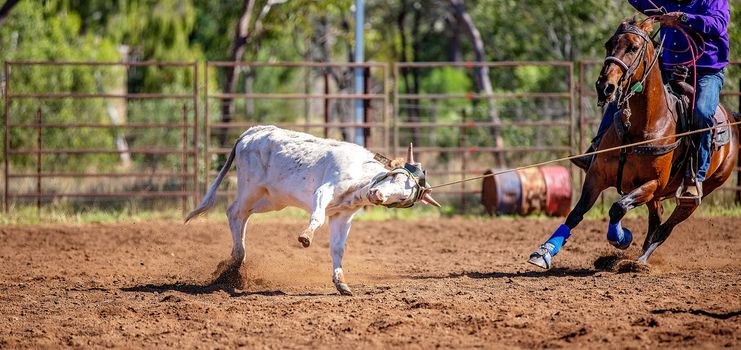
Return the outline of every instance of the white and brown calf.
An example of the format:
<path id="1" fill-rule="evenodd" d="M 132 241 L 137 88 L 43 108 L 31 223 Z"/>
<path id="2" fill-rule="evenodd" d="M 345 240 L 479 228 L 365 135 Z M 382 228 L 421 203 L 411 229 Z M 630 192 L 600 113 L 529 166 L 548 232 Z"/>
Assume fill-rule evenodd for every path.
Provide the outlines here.
<path id="1" fill-rule="evenodd" d="M 224 165 L 200 204 L 186 217 L 186 222 L 213 207 L 217 189 L 229 170 L 232 162 L 236 159 L 237 177 L 237 196 L 226 212 L 233 238 L 232 261 L 237 267 L 244 263 L 245 255 L 244 241 L 249 217 L 254 214 L 280 210 L 288 206 L 302 208 L 311 214 L 307 229 L 299 234 L 299 240 L 305 248 L 310 245 L 315 231 L 329 218 L 330 232 L 330 250 L 333 270 L 332 279 L 339 292 L 344 295 L 352 294 L 343 276 L 342 259 L 353 216 L 364 206 L 376 205 L 393 206 L 413 200 L 439 206 L 427 192 L 419 192 L 419 179 L 406 171 L 389 171 L 386 166 L 374 158 L 374 154 L 362 147 L 351 143 L 319 138 L 304 133 L 281 129 L 274 126 L 257 126 L 249 129 L 239 137 Z M 413 163 L 411 145 L 408 162 Z"/>

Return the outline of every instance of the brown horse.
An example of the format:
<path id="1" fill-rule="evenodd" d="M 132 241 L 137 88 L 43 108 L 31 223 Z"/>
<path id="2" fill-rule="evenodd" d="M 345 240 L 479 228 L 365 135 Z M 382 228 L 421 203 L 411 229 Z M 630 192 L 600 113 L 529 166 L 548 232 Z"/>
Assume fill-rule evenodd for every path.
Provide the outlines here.
<path id="1" fill-rule="evenodd" d="M 630 231 L 621 227 L 621 220 L 626 212 L 646 203 L 649 212 L 648 229 L 639 262 L 646 263 L 654 250 L 667 239 L 676 225 L 687 219 L 699 207 L 699 202 L 679 204 L 666 222 L 662 223 L 663 201 L 674 196 L 684 179 L 684 171 L 672 171 L 673 164 L 683 162 L 687 156 L 685 144 L 674 138 L 667 138 L 647 145 L 597 154 L 587 171 L 580 199 L 565 221 L 542 246 L 530 255 L 529 262 L 545 269 L 551 268 L 552 258 L 570 235 L 571 231 L 581 222 L 585 213 L 591 209 L 599 195 L 607 188 L 615 187 L 626 195 L 612 205 L 609 212 L 608 241 L 619 249 L 628 249 L 633 239 Z M 648 19 L 638 23 L 633 20 L 623 22 L 606 45 L 607 55 L 596 85 L 601 103 L 617 102 L 621 111 L 596 148 L 602 150 L 626 144 L 670 136 L 677 132 L 677 114 L 671 97 L 665 88 L 657 61 L 658 52 L 649 36 L 653 24 L 653 20 Z M 729 130 L 730 142 L 714 150 L 706 179 L 703 183 L 704 197 L 720 186 L 728 179 L 734 167 L 739 147 L 738 128 L 734 127 Z M 716 120 L 729 120 L 727 111 L 720 104 L 716 111 Z"/>

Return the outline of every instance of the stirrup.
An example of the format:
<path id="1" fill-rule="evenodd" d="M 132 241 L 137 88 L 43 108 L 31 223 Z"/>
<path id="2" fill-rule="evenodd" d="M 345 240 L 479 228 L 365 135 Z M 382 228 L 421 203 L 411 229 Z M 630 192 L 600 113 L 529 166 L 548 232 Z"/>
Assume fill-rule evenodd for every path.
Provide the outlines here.
<path id="1" fill-rule="evenodd" d="M 700 205 L 702 200 L 703 195 L 702 188 L 702 182 L 697 182 L 696 178 L 692 178 L 693 185 L 697 188 L 697 195 L 693 195 L 687 191 L 686 181 L 682 181 L 675 195 L 677 207 L 695 207 Z"/>

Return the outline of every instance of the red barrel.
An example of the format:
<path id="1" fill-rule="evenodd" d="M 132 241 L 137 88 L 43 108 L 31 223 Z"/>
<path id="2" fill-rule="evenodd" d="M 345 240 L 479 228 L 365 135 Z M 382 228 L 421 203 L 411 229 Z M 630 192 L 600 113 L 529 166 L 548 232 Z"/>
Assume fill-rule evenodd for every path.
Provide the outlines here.
<path id="1" fill-rule="evenodd" d="M 546 214 L 554 216 L 567 216 L 570 211 L 572 195 L 572 184 L 569 171 L 567 168 L 560 166 L 545 166 L 540 168 L 545 182 L 546 192 L 546 197 L 545 210 Z"/>
<path id="2" fill-rule="evenodd" d="M 546 183 L 542 172 L 537 168 L 527 168 L 516 171 L 520 178 L 522 196 L 519 211 L 520 215 L 540 214 L 545 212 L 546 202 Z"/>
<path id="3" fill-rule="evenodd" d="M 482 182 L 482 195 L 481 202 L 489 215 L 505 215 L 518 213 L 521 201 L 521 185 L 519 176 L 514 171 L 493 176 L 485 177 Z M 487 170 L 483 175 L 488 175 L 493 174 L 497 170 Z"/>

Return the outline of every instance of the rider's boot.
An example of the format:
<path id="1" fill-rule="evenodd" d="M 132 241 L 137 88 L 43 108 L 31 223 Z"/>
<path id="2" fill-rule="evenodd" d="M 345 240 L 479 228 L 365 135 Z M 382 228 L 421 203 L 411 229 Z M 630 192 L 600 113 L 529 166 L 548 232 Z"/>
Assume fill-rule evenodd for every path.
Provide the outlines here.
<path id="1" fill-rule="evenodd" d="M 573 164 L 582 169 L 585 171 L 587 171 L 591 164 L 594 158 L 594 155 L 585 155 L 578 157 L 570 160 Z M 585 153 L 595 152 L 595 148 L 594 143 L 589 146 Z"/>

